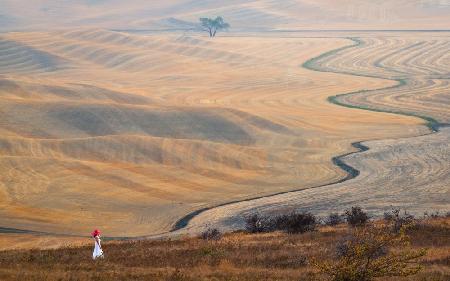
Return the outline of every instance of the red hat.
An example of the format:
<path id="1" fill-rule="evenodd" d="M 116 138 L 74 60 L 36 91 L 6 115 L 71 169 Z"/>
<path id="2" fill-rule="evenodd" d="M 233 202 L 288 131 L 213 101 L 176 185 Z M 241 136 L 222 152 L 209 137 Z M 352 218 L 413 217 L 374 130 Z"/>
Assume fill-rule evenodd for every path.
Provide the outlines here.
<path id="1" fill-rule="evenodd" d="M 91 233 L 92 237 L 95 237 L 99 235 L 100 233 L 100 231 L 96 229 Z"/>

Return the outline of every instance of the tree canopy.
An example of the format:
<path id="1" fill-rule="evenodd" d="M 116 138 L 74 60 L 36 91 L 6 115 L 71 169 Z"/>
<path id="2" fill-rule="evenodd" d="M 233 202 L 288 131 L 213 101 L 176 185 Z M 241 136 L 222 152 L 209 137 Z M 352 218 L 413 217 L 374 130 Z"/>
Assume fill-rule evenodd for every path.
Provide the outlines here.
<path id="1" fill-rule="evenodd" d="M 203 30 L 208 32 L 210 37 L 215 37 L 217 32 L 218 31 L 229 28 L 230 26 L 228 23 L 224 22 L 223 18 L 219 16 L 214 19 L 208 18 L 200 18 L 201 28 L 202 26 Z"/>

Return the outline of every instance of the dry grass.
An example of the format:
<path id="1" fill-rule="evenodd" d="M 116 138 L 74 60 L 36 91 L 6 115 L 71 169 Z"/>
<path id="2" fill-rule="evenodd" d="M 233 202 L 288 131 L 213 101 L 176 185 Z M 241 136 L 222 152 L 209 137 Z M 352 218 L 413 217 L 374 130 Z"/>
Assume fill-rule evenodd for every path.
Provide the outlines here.
<path id="1" fill-rule="evenodd" d="M 54 250 L 21 250 L 0 252 L 0 280 L 6 280 L 167 280 L 324 280 L 323 276 L 317 275 L 315 269 L 308 265 L 308 260 L 312 258 L 326 259 L 330 257 L 337 242 L 347 234 L 347 227 L 343 225 L 333 227 L 321 227 L 319 231 L 297 235 L 289 235 L 281 233 L 272 233 L 255 235 L 242 233 L 227 234 L 219 241 L 208 242 L 195 238 L 190 238 L 168 241 L 150 241 L 146 240 L 127 242 L 104 242 L 106 258 L 95 262 L 91 260 L 91 246 L 58 249 Z M 421 263 L 425 266 L 424 271 L 413 277 L 383 279 L 379 280 L 447 280 L 450 276 L 450 218 L 440 218 L 422 222 L 410 231 L 413 248 L 428 248 L 428 253 Z"/>

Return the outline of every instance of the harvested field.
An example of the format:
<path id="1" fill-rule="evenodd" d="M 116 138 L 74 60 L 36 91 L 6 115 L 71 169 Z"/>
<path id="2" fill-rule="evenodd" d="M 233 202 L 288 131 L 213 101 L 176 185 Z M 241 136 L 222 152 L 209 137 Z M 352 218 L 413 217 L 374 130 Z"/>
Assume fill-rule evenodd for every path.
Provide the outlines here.
<path id="1" fill-rule="evenodd" d="M 204 212 L 193 218 L 185 229 L 178 232 L 198 233 L 211 224 L 223 230 L 235 230 L 244 228 L 244 217 L 254 213 L 271 213 L 288 212 L 293 210 L 306 211 L 325 216 L 332 212 L 341 213 L 355 205 L 360 205 L 367 209 L 372 216 L 381 217 L 385 211 L 389 211 L 393 207 L 398 207 L 416 215 L 422 215 L 426 212 L 440 211 L 444 213 L 449 210 L 450 201 L 449 196 L 450 177 L 448 170 L 450 155 L 450 128 L 443 128 L 438 133 L 412 138 L 364 142 L 363 144 L 369 147 L 368 151 L 350 155 L 343 158 L 344 162 L 360 170 L 359 177 L 340 183 L 243 202 L 218 207 Z"/>
<path id="2" fill-rule="evenodd" d="M 81 29 L 66 31 L 44 32 L 21 32 L 2 34 L 0 54 L 0 171 L 0 219 L 3 227 L 52 233 L 84 235 L 94 227 L 99 227 L 111 236 L 140 236 L 169 231 L 176 221 L 192 211 L 236 200 L 313 187 L 339 181 L 346 177 L 346 173 L 333 164 L 332 157 L 357 150 L 350 144 L 357 141 L 417 136 L 430 132 L 422 120 L 412 117 L 352 109 L 330 104 L 326 99 L 337 94 L 394 86 L 397 82 L 383 79 L 313 71 L 299 67 L 307 60 L 337 48 L 352 45 L 351 41 L 341 38 L 226 37 L 211 40 L 202 36 L 177 36 L 169 34 L 139 35 L 95 29 Z"/>
<path id="3" fill-rule="evenodd" d="M 150 280 L 173 281 L 205 280 L 402 281 L 450 281 L 450 0 L 229 0 L 165 0 L 118 0 L 50 1 L 0 0 L 0 281 L 65 280 Z M 105 254 L 96 260 L 97 244 L 92 255 L 92 229 L 100 229 Z"/>
<path id="4" fill-rule="evenodd" d="M 357 178 L 341 183 L 222 206 L 203 212 L 190 221 L 189 229 L 198 231 L 208 222 L 226 229 L 235 229 L 242 228 L 244 216 L 254 212 L 276 212 L 297 209 L 323 214 L 332 211 L 341 211 L 356 204 L 362 205 L 374 215 L 381 215 L 392 206 L 401 207 L 413 213 L 421 214 L 427 211 L 437 210 L 446 211 L 450 208 L 450 165 L 450 130 L 444 125 L 450 121 L 450 107 L 449 64 L 444 62 L 449 61 L 450 41 L 445 37 L 427 38 L 418 35 L 417 39 L 391 37 L 354 39 L 354 46 L 341 48 L 308 61 L 304 66 L 319 71 L 344 73 L 358 77 L 376 77 L 399 81 L 398 85 L 377 90 L 364 90 L 335 96 L 328 100 L 339 105 L 379 112 L 384 111 L 421 117 L 426 120 L 433 129 L 439 129 L 439 124 L 444 124 L 438 133 L 424 135 L 419 137 L 362 142 L 371 150 L 343 157 L 342 161 L 361 172 Z"/>
<path id="5" fill-rule="evenodd" d="M 447 36 L 430 37 L 417 36 L 403 37 L 364 38 L 355 40 L 355 47 L 341 50 L 332 54 L 323 56 L 312 63 L 313 67 L 321 70 L 363 76 L 379 77 L 398 81 L 398 86 L 382 90 L 340 95 L 334 98 L 336 102 L 362 108 L 368 108 L 378 110 L 394 112 L 401 112 L 406 114 L 430 117 L 441 123 L 450 123 L 450 40 Z"/>

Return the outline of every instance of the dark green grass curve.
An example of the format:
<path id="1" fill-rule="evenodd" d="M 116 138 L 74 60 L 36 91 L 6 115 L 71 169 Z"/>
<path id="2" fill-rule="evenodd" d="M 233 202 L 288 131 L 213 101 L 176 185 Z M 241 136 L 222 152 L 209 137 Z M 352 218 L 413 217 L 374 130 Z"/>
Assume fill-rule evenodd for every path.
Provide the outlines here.
<path id="1" fill-rule="evenodd" d="M 352 108 L 377 112 L 381 112 L 416 117 L 425 121 L 425 124 L 431 131 L 436 132 L 441 124 L 438 121 L 431 117 L 415 113 L 398 110 L 389 110 L 367 106 L 355 105 L 345 103 L 339 100 L 340 97 L 360 94 L 373 91 L 384 90 L 390 90 L 401 87 L 407 84 L 407 80 L 399 78 L 390 79 L 373 75 L 355 73 L 348 71 L 341 71 L 339 72 L 324 68 L 322 68 L 318 62 L 323 59 L 337 54 L 340 52 L 348 49 L 360 47 L 366 44 L 358 38 L 348 37 L 349 40 L 354 41 L 352 45 L 343 46 L 343 47 L 326 52 L 316 57 L 310 59 L 303 63 L 302 67 L 312 71 L 336 73 L 339 74 L 346 74 L 354 76 L 368 77 L 392 81 L 397 81 L 396 85 L 387 87 L 370 90 L 362 90 L 330 96 L 327 100 L 331 103 L 349 108 Z"/>

